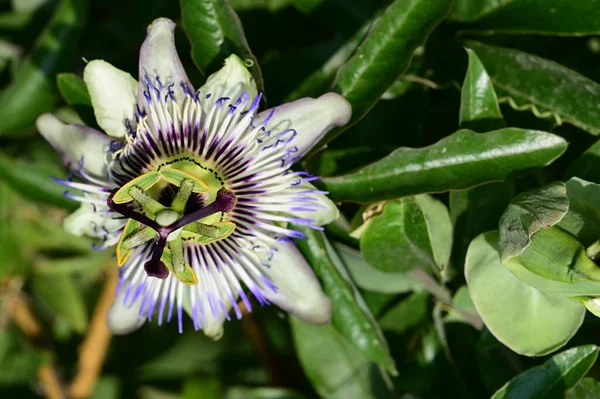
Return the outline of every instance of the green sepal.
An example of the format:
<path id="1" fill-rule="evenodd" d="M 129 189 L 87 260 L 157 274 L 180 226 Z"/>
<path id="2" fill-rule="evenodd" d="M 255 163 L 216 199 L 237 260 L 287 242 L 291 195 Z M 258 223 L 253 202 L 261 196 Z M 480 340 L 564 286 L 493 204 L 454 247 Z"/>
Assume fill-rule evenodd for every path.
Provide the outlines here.
<path id="1" fill-rule="evenodd" d="M 129 191 L 135 186 L 136 186 L 143 191 L 147 191 L 158 182 L 161 180 L 161 174 L 155 171 L 153 171 L 144 174 L 130 181 L 120 188 L 114 195 L 111 199 L 117 204 L 121 204 L 129 202 L 134 200 Z"/>
<path id="2" fill-rule="evenodd" d="M 190 238 L 196 243 L 205 245 L 216 241 L 221 240 L 227 237 L 234 231 L 236 226 L 234 223 L 226 221 L 221 221 L 216 223 L 209 227 L 214 227 L 218 228 L 218 232 L 211 237 L 202 233 L 198 232 L 200 229 L 204 229 L 204 227 L 198 227 L 198 225 L 204 225 L 201 223 L 195 222 L 184 227 L 182 233 L 183 239 Z"/>
<path id="3" fill-rule="evenodd" d="M 219 238 L 221 234 L 221 229 L 217 226 L 206 224 L 199 222 L 193 222 L 183 227 L 183 230 L 200 235 L 212 238 Z"/>
<path id="4" fill-rule="evenodd" d="M 168 248 L 165 248 L 161 256 L 161 261 L 178 280 L 183 283 L 187 285 L 194 285 L 198 283 L 198 279 L 195 273 L 191 267 L 188 263 L 184 262 L 184 269 L 176 273 L 173 266 L 173 258 L 171 252 Z"/>
<path id="5" fill-rule="evenodd" d="M 193 192 L 202 193 L 208 191 L 209 187 L 202 181 L 196 177 L 180 170 L 169 167 L 160 170 L 160 176 L 166 181 L 179 187 L 181 186 L 184 180 L 189 180 L 193 182 Z"/>
<path id="6" fill-rule="evenodd" d="M 137 233 L 141 227 L 141 223 L 129 218 L 122 232 L 118 243 L 116 249 L 117 264 L 119 267 L 123 265 L 131 255 L 133 248 L 129 248 L 126 244 L 127 240 Z"/>

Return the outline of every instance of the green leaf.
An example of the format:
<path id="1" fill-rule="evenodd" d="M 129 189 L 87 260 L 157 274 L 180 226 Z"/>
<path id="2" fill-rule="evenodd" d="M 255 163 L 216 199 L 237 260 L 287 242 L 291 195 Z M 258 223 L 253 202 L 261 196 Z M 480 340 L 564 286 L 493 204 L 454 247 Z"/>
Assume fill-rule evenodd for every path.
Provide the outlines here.
<path id="1" fill-rule="evenodd" d="M 332 325 L 343 337 L 356 346 L 358 350 L 371 360 L 383 366 L 392 374 L 397 374 L 394 361 L 390 355 L 385 339 L 359 292 L 354 286 L 341 260 L 322 232 L 298 225 L 293 228 L 304 232 L 307 239 L 298 242 L 298 248 L 312 266 L 322 285 L 324 291 L 332 301 L 333 307 Z"/>
<path id="2" fill-rule="evenodd" d="M 90 399 L 117 399 L 121 397 L 121 383 L 119 378 L 115 376 L 110 376 L 102 375 L 98 380 L 95 387 L 92 395 Z"/>
<path id="3" fill-rule="evenodd" d="M 600 20 L 597 15 L 598 5 L 592 1 L 583 1 L 555 0 L 549 3 L 545 0 L 457 0 L 451 17 L 457 21 L 466 22 L 478 22 L 471 27 L 477 30 L 491 30 L 497 32 L 506 32 L 532 34 L 565 35 L 579 36 L 584 35 L 600 34 Z"/>
<path id="4" fill-rule="evenodd" d="M 466 49 L 468 56 L 469 63 L 465 79 L 462 86 L 459 122 L 461 128 L 467 128 L 475 131 L 482 132 L 493 130 L 505 127 L 505 125 L 496 94 L 490 78 L 481 62 L 475 53 L 470 49 Z"/>
<path id="5" fill-rule="evenodd" d="M 223 399 L 223 390 L 222 383 L 216 377 L 210 378 L 202 378 L 197 377 L 185 381 L 182 394 L 182 399 L 195 399 L 199 398 L 206 399 Z"/>
<path id="6" fill-rule="evenodd" d="M 353 115 L 350 124 L 359 120 L 367 113 L 387 90 L 409 66 L 414 51 L 425 42 L 430 33 L 449 11 L 451 4 L 451 0 L 395 0 L 374 22 L 367 36 L 362 42 L 353 56 L 338 71 L 334 85 L 338 91 L 352 104 Z M 335 135 L 338 130 L 329 133 L 323 141 L 326 141 Z"/>
<path id="7" fill-rule="evenodd" d="M 524 283 L 510 272 L 500 261 L 497 231 L 482 234 L 474 239 L 468 249 L 465 267 L 465 275 L 473 303 L 488 329 L 498 340 L 517 353 L 529 356 L 541 356 L 552 352 L 564 345 L 575 333 L 582 324 L 586 309 L 582 304 L 567 298 L 540 291 Z"/>
<path id="8" fill-rule="evenodd" d="M 282 388 L 266 387 L 253 388 L 247 387 L 231 387 L 228 391 L 224 399 L 305 399 L 307 397 L 291 390 Z"/>
<path id="9" fill-rule="evenodd" d="M 519 194 L 511 202 L 499 221 L 499 228 L 500 240 L 499 244 L 502 263 L 509 259 L 522 253 L 525 248 L 531 243 L 530 237 L 539 230 L 556 224 L 564 217 L 569 209 L 569 203 L 566 186 L 563 182 L 555 182 L 544 187 Z"/>
<path id="10" fill-rule="evenodd" d="M 57 99 L 54 87 L 54 76 L 57 71 L 62 69 L 68 64 L 86 20 L 87 0 L 62 0 L 57 9 L 55 14 L 38 39 L 36 47 L 30 57 L 25 59 L 20 65 L 15 79 L 0 95 L 0 135 L 6 134 L 15 135 L 28 128 L 32 127 L 36 119 L 41 113 L 52 111 Z"/>
<path id="11" fill-rule="evenodd" d="M 433 252 L 435 262 L 441 270 L 445 270 L 449 264 L 453 241 L 453 227 L 448 209 L 444 203 L 430 195 L 425 194 L 414 197 L 425 218 L 427 229 Z"/>
<path id="12" fill-rule="evenodd" d="M 565 399 L 595 399 L 600 397 L 600 382 L 592 378 L 582 378 L 573 388 L 566 392 Z"/>
<path id="13" fill-rule="evenodd" d="M 25 385 L 33 383 L 36 381 L 38 367 L 43 358 L 42 354 L 38 353 L 27 343 L 22 340 L 14 327 L 5 327 L 0 332 L 0 367 L 3 373 L 0 373 L 0 393 L 6 387 L 18 385 Z"/>
<path id="14" fill-rule="evenodd" d="M 551 133 L 513 128 L 506 128 L 484 134 L 480 134 L 467 130 L 461 130 L 428 147 L 422 148 L 411 148 L 401 147 L 386 157 L 355 172 L 339 176 L 323 178 L 322 181 L 334 201 L 350 201 L 363 202 L 383 200 L 424 193 L 465 189 L 482 183 L 508 179 L 524 175 L 549 164 L 565 151 L 567 144 L 565 140 Z"/>
<path id="15" fill-rule="evenodd" d="M 226 0 L 181 0 L 181 12 L 184 28 L 192 45 L 192 58 L 199 69 L 206 74 L 219 70 L 227 57 L 232 54 L 236 54 L 245 62 L 256 82 L 259 92 L 265 91 L 261 72 L 256 58 L 251 51 L 245 36 L 241 22 L 235 12 Z"/>
<path id="16" fill-rule="evenodd" d="M 388 294 L 392 294 L 403 293 L 422 289 L 422 285 L 418 282 L 408 273 L 395 273 L 383 272 L 375 268 L 366 262 L 359 251 L 342 244 L 335 243 L 334 247 L 342 259 L 357 286 L 364 290 Z"/>
<path id="17" fill-rule="evenodd" d="M 467 46 L 474 50 L 485 66 L 499 95 L 501 100 L 507 100 L 512 107 L 521 110 L 529 110 L 539 117 L 554 118 L 557 124 L 564 122 L 569 123 L 594 135 L 600 135 L 600 110 L 596 105 L 600 96 L 600 85 L 574 71 L 547 59 L 512 49 L 486 45 L 478 42 L 468 41 Z"/>
<path id="18" fill-rule="evenodd" d="M 386 331 L 390 331 L 401 334 L 423 322 L 429 317 L 429 311 L 428 306 L 430 295 L 424 291 L 419 292 L 415 292 L 385 313 L 379 320 L 379 324 L 382 329 Z"/>
<path id="19" fill-rule="evenodd" d="M 515 267 L 514 262 L 536 276 L 541 278 L 541 282 L 515 269 L 517 276 L 527 283 L 541 290 L 549 292 L 558 292 L 573 296 L 578 295 L 600 295 L 600 269 L 587 255 L 583 246 L 571 235 L 555 227 L 538 230 L 532 237 L 530 245 L 519 255 L 510 259 L 511 266 L 505 264 L 512 272 Z"/>
<path id="20" fill-rule="evenodd" d="M 511 380 L 493 395 L 492 399 L 526 399 L 533 398 L 537 399 L 565 397 L 566 392 L 578 383 L 595 363 L 598 356 L 598 347 L 594 345 L 584 345 L 566 350 L 553 356 L 542 365 L 529 369 Z"/>
<path id="21" fill-rule="evenodd" d="M 574 161 L 572 163 L 567 170 L 566 174 L 566 178 L 573 177 L 577 177 L 596 183 L 600 183 L 600 176 L 597 172 L 600 168 L 600 139 L 592 145 L 578 158 Z"/>
<path id="22" fill-rule="evenodd" d="M 58 316 L 64 318 L 75 332 L 82 333 L 86 330 L 88 322 L 88 317 L 82 292 L 72 277 L 64 274 L 44 274 L 34 274 L 32 278 L 32 288 L 34 295 L 38 298 Z"/>
<path id="23" fill-rule="evenodd" d="M 600 185 L 588 182 L 575 177 L 566 182 L 567 194 L 569 202 L 569 210 L 557 226 L 573 235 L 585 246 L 589 246 L 600 238 Z"/>
<path id="24" fill-rule="evenodd" d="M 387 399 L 393 396 L 386 388 L 377 373 L 377 371 L 355 345 L 347 341 L 332 325 L 320 326 L 315 326 L 304 323 L 291 316 L 290 322 L 297 355 L 306 375 L 321 398 L 328 399 L 346 399 L 350 398 L 373 399 Z"/>
<path id="25" fill-rule="evenodd" d="M 56 78 L 57 85 L 63 97 L 68 104 L 72 106 L 80 105 L 92 107 L 91 99 L 85 83 L 78 75 L 71 73 L 59 73 Z"/>
<path id="26" fill-rule="evenodd" d="M 406 272 L 416 268 L 421 268 L 431 272 L 438 271 L 435 261 L 426 221 L 423 212 L 414 198 L 409 197 L 398 201 L 392 201 L 385 204 L 382 214 L 376 216 L 369 220 L 365 231 L 361 237 L 360 242 L 361 252 L 367 262 L 376 268 L 385 272 Z"/>
<path id="27" fill-rule="evenodd" d="M 66 190 L 64 186 L 53 181 L 51 177 L 67 178 L 63 168 L 58 167 L 54 164 L 36 161 L 30 162 L 13 159 L 0 155 L 0 181 L 9 185 L 15 190 L 27 198 L 35 202 L 40 202 L 53 205 L 72 210 L 77 207 L 77 203 L 66 198 L 64 194 Z"/>

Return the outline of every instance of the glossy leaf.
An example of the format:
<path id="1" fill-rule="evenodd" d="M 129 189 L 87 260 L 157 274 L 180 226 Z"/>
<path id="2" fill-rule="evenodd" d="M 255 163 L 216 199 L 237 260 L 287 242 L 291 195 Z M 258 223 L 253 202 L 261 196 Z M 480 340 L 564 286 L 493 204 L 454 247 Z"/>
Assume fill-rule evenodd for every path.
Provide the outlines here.
<path id="1" fill-rule="evenodd" d="M 469 62 L 467 72 L 462 86 L 459 122 L 461 128 L 471 129 L 475 131 L 482 132 L 493 130 L 505 127 L 505 125 L 496 94 L 490 78 L 481 62 L 475 53 L 470 49 L 466 49 Z"/>
<path id="2" fill-rule="evenodd" d="M 180 4 L 183 25 L 192 45 L 192 58 L 199 69 L 206 74 L 212 73 L 220 68 L 228 55 L 235 54 L 245 61 L 256 82 L 259 92 L 264 91 L 262 76 L 257 59 L 251 51 L 245 36 L 241 22 L 235 12 L 226 0 L 182 0 Z"/>
<path id="3" fill-rule="evenodd" d="M 377 324 L 367 307 L 359 292 L 354 286 L 341 260 L 322 232 L 303 227 L 297 226 L 295 228 L 303 231 L 306 235 L 307 239 L 299 242 L 297 246 L 312 266 L 322 285 L 324 292 L 331 298 L 333 305 L 332 324 L 338 332 L 369 359 L 383 366 L 392 374 L 396 374 L 395 363 L 389 353 L 386 341 Z"/>
<path id="4" fill-rule="evenodd" d="M 563 122 L 569 123 L 594 135 L 600 135 L 600 110 L 596 105 L 600 96 L 600 85 L 570 69 L 546 59 L 516 50 L 500 47 L 485 45 L 478 42 L 469 41 L 465 44 L 476 53 L 488 72 L 501 99 L 510 100 L 509 104 L 520 110 L 529 110 L 539 117 L 552 118 L 559 124 Z"/>
<path id="5" fill-rule="evenodd" d="M 438 270 L 435 260 L 424 213 L 414 198 L 406 198 L 401 200 L 389 202 L 384 206 L 382 213 L 369 220 L 367 227 L 360 240 L 361 252 L 367 262 L 376 268 L 386 272 L 406 272 L 416 268 L 421 268 L 431 272 Z"/>
<path id="6" fill-rule="evenodd" d="M 571 299 L 540 291 L 524 283 L 510 272 L 499 260 L 498 232 L 489 232 L 480 235 L 474 239 L 468 249 L 465 267 L 465 275 L 473 303 L 486 326 L 497 339 L 517 353 L 529 356 L 540 356 L 554 351 L 564 345 L 575 333 L 579 328 L 585 315 L 585 306 Z"/>
<path id="7" fill-rule="evenodd" d="M 547 186 L 522 193 L 513 199 L 499 221 L 499 229 L 500 239 L 499 244 L 502 262 L 520 254 L 531 242 L 530 237 L 540 229 L 552 226 L 559 222 L 566 214 L 569 209 L 566 186 L 563 182 L 555 182 Z"/>
<path id="8" fill-rule="evenodd" d="M 56 80 L 59 89 L 63 97 L 68 104 L 73 106 L 77 105 L 92 106 L 91 99 L 85 83 L 78 75 L 71 73 L 62 73 L 57 75 Z"/>
<path id="9" fill-rule="evenodd" d="M 439 269 L 445 270 L 449 264 L 453 241 L 453 230 L 450 215 L 447 207 L 439 200 L 430 195 L 425 194 L 416 196 L 415 199 L 425 218 L 428 234 L 430 238 L 434 259 Z"/>
<path id="10" fill-rule="evenodd" d="M 35 295 L 42 300 L 45 305 L 49 308 L 57 315 L 65 319 L 73 330 L 79 333 L 83 333 L 87 327 L 88 321 L 87 311 L 85 305 L 82 293 L 72 277 L 67 275 L 51 274 L 42 273 L 44 274 L 34 274 L 32 280 L 32 288 Z"/>
<path id="11" fill-rule="evenodd" d="M 578 178 L 573 178 L 566 182 L 567 194 L 569 202 L 569 210 L 557 226 L 573 235 L 586 247 L 590 245 L 600 238 L 600 185 L 588 182 Z"/>
<path id="12" fill-rule="evenodd" d="M 373 367 L 365 356 L 351 343 L 346 340 L 332 325 L 320 326 L 313 326 L 302 322 L 292 316 L 290 320 L 291 328 L 297 355 L 306 375 L 321 398 L 328 399 L 345 399 L 349 398 L 374 399 L 386 399 L 394 397 L 388 391 L 378 375 L 378 371 Z"/>
<path id="13" fill-rule="evenodd" d="M 409 66 L 414 51 L 425 42 L 430 33 L 449 11 L 451 4 L 451 0 L 395 0 L 373 24 L 367 36 L 362 42 L 352 57 L 338 71 L 334 85 L 337 91 L 347 99 L 352 106 L 353 115 L 350 123 L 360 120 L 373 106 L 386 91 Z M 334 136 L 340 130 L 334 130 L 327 135 L 324 141 Z"/>
<path id="14" fill-rule="evenodd" d="M 8 134 L 15 135 L 19 133 L 24 129 L 32 127 L 36 119 L 41 113 L 52 111 L 57 98 L 54 86 L 54 74 L 63 68 L 70 58 L 86 19 L 87 0 L 62 0 L 59 5 L 54 16 L 38 39 L 37 46 L 32 55 L 21 63 L 14 81 L 0 95 L 0 135 Z"/>
<path id="15" fill-rule="evenodd" d="M 467 130 L 461 130 L 428 147 L 422 148 L 400 148 L 384 158 L 352 173 L 339 176 L 323 178 L 322 181 L 334 201 L 351 201 L 362 202 L 383 200 L 424 193 L 465 189 L 482 183 L 518 177 L 540 168 L 550 163 L 564 152 L 567 144 L 565 140 L 555 135 L 545 132 L 512 128 L 506 128 L 484 134 L 480 134 Z"/>
<path id="16" fill-rule="evenodd" d="M 597 16 L 598 4 L 592 1 L 580 1 L 556 0 L 550 3 L 544 0 L 483 0 L 479 1 L 467 0 L 457 0 L 452 15 L 453 19 L 464 22 L 476 22 L 472 29 L 481 30 L 491 30 L 497 32 L 517 32 L 529 34 L 568 35 L 579 36 L 589 34 L 600 34 L 600 21 Z"/>
<path id="17" fill-rule="evenodd" d="M 565 399 L 595 399 L 600 397 L 600 381 L 598 381 L 593 378 L 583 378 L 570 390 L 565 394 Z"/>
<path id="18" fill-rule="evenodd" d="M 422 285 L 418 282 L 408 273 L 397 273 L 383 272 L 375 268 L 366 262 L 359 251 L 342 244 L 336 243 L 335 248 L 345 265 L 357 286 L 364 290 L 388 294 L 403 293 L 421 289 Z"/>
<path id="19" fill-rule="evenodd" d="M 539 399 L 565 397 L 566 392 L 578 383 L 595 363 L 598 356 L 598 347 L 594 345 L 584 345 L 566 350 L 553 356 L 543 364 L 528 370 L 514 378 L 493 395 L 491 399 L 508 399 L 513 398 L 517 399 L 534 398 Z"/>
<path id="20" fill-rule="evenodd" d="M 585 180 L 596 183 L 600 183 L 600 176 L 597 172 L 600 168 L 600 139 L 592 145 L 578 158 L 571 164 L 566 173 L 566 177 L 578 177 Z"/>

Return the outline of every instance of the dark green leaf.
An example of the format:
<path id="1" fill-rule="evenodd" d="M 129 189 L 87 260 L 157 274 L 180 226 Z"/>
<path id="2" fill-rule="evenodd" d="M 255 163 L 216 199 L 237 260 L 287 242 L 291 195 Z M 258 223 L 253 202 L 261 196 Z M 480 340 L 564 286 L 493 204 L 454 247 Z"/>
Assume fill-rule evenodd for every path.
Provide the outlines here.
<path id="1" fill-rule="evenodd" d="M 358 350 L 371 360 L 383 366 L 392 374 L 396 374 L 395 364 L 390 354 L 384 337 L 358 291 L 354 286 L 341 260 L 335 251 L 330 245 L 323 233 L 306 227 L 296 226 L 293 228 L 304 231 L 307 239 L 298 242 L 298 247 L 312 266 L 322 285 L 325 293 L 331 298 L 333 305 L 332 323 L 336 330 L 346 339 L 358 348 Z"/>
<path id="2" fill-rule="evenodd" d="M 297 356 L 308 378 L 319 395 L 325 399 L 346 399 L 350 398 L 373 399 L 387 399 L 392 397 L 379 377 L 377 369 L 371 365 L 367 358 L 351 343 L 346 340 L 332 325 L 320 326 L 313 326 L 302 322 L 292 316 L 290 320 Z"/>
<path id="3" fill-rule="evenodd" d="M 531 242 L 530 237 L 539 230 L 556 224 L 564 217 L 569 209 L 566 186 L 563 182 L 556 182 L 547 186 L 520 194 L 512 200 L 500 219 L 499 228 L 500 240 L 499 244 L 502 262 L 520 254 Z"/>
<path id="4" fill-rule="evenodd" d="M 222 66 L 225 59 L 231 54 L 236 54 L 246 63 L 256 82 L 259 92 L 264 91 L 264 87 L 261 72 L 256 58 L 251 51 L 245 36 L 241 22 L 235 12 L 226 0 L 181 0 L 181 10 L 183 25 L 192 44 L 192 57 L 198 68 L 206 74 L 214 72 Z"/>
<path id="5" fill-rule="evenodd" d="M 542 292 L 523 282 L 512 274 L 500 261 L 498 245 L 498 233 L 495 231 L 482 234 L 474 239 L 468 249 L 465 267 L 465 275 L 472 300 L 485 325 L 498 340 L 517 353 L 529 356 L 539 356 L 550 353 L 564 345 L 577 331 L 582 324 L 585 313 L 584 305 L 567 297 Z"/>
<path id="6" fill-rule="evenodd" d="M 600 168 L 600 140 L 599 140 L 591 146 L 578 158 L 571 164 L 566 173 L 566 177 L 577 177 L 596 183 L 600 183 L 600 176 L 597 172 Z"/>
<path id="7" fill-rule="evenodd" d="M 578 36 L 588 34 L 600 34 L 600 20 L 598 16 L 598 4 L 593 1 L 583 1 L 555 0 L 549 3 L 545 0 L 483 0 L 479 1 L 467 0 L 457 0 L 452 15 L 453 19 L 465 22 L 477 22 L 472 28 L 479 30 L 490 30 L 502 32 L 517 32 L 530 34 L 569 35 Z"/>
<path id="8" fill-rule="evenodd" d="M 585 345 L 566 350 L 555 355 L 543 364 L 528 370 L 511 380 L 493 395 L 492 399 L 532 399 L 561 398 L 565 396 L 566 392 L 577 384 L 594 364 L 598 356 L 598 347 L 594 345 Z"/>
<path id="9" fill-rule="evenodd" d="M 68 104 L 73 106 L 77 105 L 92 106 L 91 99 L 85 83 L 78 75 L 71 73 L 60 73 L 56 78 L 58 87 L 63 97 Z"/>
<path id="10" fill-rule="evenodd" d="M 509 179 L 529 173 L 550 163 L 564 152 L 567 144 L 565 140 L 551 133 L 513 128 L 506 128 L 484 134 L 480 134 L 467 130 L 461 130 L 428 147 L 416 149 L 401 147 L 386 157 L 353 173 L 321 179 L 333 200 L 362 202 L 382 200 L 423 193 L 463 189 L 487 182 Z"/>
<path id="11" fill-rule="evenodd" d="M 388 202 L 383 209 L 383 213 L 374 217 L 368 221 L 367 227 L 360 240 L 361 252 L 367 262 L 376 268 L 386 272 L 406 272 L 416 268 L 421 268 L 431 272 L 438 271 L 434 258 L 433 251 L 424 214 L 415 199 L 410 197 L 397 201 Z"/>
<path id="12" fill-rule="evenodd" d="M 493 130 L 505 127 L 502 114 L 499 105 L 498 100 L 489 76 L 475 53 L 470 49 L 466 49 L 468 55 L 469 63 L 465 79 L 463 83 L 461 95 L 461 103 L 459 121 L 461 128 L 471 129 L 475 131 L 482 132 Z"/>
<path id="13" fill-rule="evenodd" d="M 468 41 L 467 46 L 476 52 L 493 81 L 494 85 L 502 100 L 506 100 L 514 108 L 521 110 L 529 110 L 539 117 L 554 118 L 557 124 L 564 122 L 574 125 L 594 135 L 600 134 L 600 110 L 596 105 L 600 96 L 600 85 L 574 71 L 547 59 L 512 49 L 486 45 L 478 42 Z"/>
<path id="14" fill-rule="evenodd" d="M 351 104 L 353 112 L 351 123 L 360 120 L 408 67 L 415 50 L 424 43 L 430 33 L 449 11 L 451 0 L 395 0 L 374 23 L 367 36 L 358 48 L 356 52 L 340 69 L 336 77 L 334 84 L 338 92 L 342 94 Z M 334 136 L 340 130 L 334 130 L 328 134 L 324 141 Z"/>
<path id="15" fill-rule="evenodd" d="M 32 127 L 36 119 L 41 113 L 51 111 L 57 99 L 54 87 L 54 74 L 65 66 L 69 60 L 86 19 L 87 0 L 62 0 L 54 16 L 39 38 L 37 46 L 31 57 L 24 60 L 20 66 L 15 80 L 0 94 L 0 134 L 18 134 L 24 129 Z"/>
<path id="16" fill-rule="evenodd" d="M 87 327 L 88 322 L 88 318 L 82 292 L 72 277 L 67 275 L 45 274 L 34 274 L 32 280 L 32 288 L 35 295 L 58 316 L 65 319 L 73 330 L 79 333 L 83 333 Z"/>

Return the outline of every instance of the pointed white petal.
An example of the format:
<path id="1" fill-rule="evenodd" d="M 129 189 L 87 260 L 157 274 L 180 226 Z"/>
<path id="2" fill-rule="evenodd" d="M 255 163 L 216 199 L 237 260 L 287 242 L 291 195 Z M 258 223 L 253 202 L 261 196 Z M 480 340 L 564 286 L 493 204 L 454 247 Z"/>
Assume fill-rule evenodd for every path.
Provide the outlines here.
<path id="1" fill-rule="evenodd" d="M 176 50 L 174 40 L 174 32 L 176 24 L 168 18 L 158 18 L 152 22 L 148 28 L 146 38 L 140 49 L 139 70 L 139 81 L 138 98 L 139 104 L 146 104 L 143 93 L 146 89 L 146 75 L 155 83 L 156 76 L 160 77 L 161 81 L 164 87 L 174 83 L 173 92 L 177 101 L 183 101 L 185 94 L 180 85 L 182 83 L 192 90 L 193 88 L 182 65 Z"/>
<path id="2" fill-rule="evenodd" d="M 303 183 L 296 186 L 291 186 L 286 189 L 285 193 L 290 195 L 293 201 L 297 198 L 301 199 L 306 197 L 310 197 L 316 199 L 313 201 L 297 201 L 289 215 L 296 218 L 310 219 L 314 225 L 321 226 L 331 223 L 339 217 L 339 211 L 336 205 L 324 194 L 318 191 L 316 187 L 309 183 Z M 316 209 L 312 211 L 297 210 L 300 208 L 307 208 Z"/>
<path id="3" fill-rule="evenodd" d="M 252 100 L 257 96 L 257 89 L 255 81 L 242 60 L 237 55 L 230 55 L 225 61 L 224 66 L 218 71 L 210 76 L 205 83 L 200 89 L 202 95 L 203 103 L 207 105 L 206 109 L 220 98 L 225 97 L 229 97 L 232 101 L 236 101 L 242 93 L 246 92 L 250 94 Z M 207 99 L 204 97 L 209 94 L 211 96 Z"/>
<path id="4" fill-rule="evenodd" d="M 130 74 L 123 71 L 102 60 L 93 60 L 88 63 L 84 70 L 84 79 L 90 95 L 96 119 L 99 126 L 109 135 L 116 138 L 123 138 L 127 131 L 125 123 L 126 118 L 133 122 L 136 100 L 137 86 L 137 82 Z"/>
<path id="5" fill-rule="evenodd" d="M 202 331 L 206 336 L 216 341 L 223 337 L 224 331 L 223 325 L 226 317 L 220 311 L 216 317 L 210 309 L 207 299 L 202 301 L 204 309 L 201 311 L 205 318 L 205 325 L 203 326 Z M 195 287 L 185 286 L 184 291 L 183 308 L 190 318 L 194 319 L 193 309 L 191 303 L 190 295 L 196 295 L 194 292 Z M 231 304 L 225 300 L 224 305 L 228 313 L 231 308 Z"/>
<path id="6" fill-rule="evenodd" d="M 101 238 L 106 235 L 106 230 L 114 231 L 125 224 L 122 219 L 113 219 L 110 213 L 102 214 L 94 210 L 99 208 L 95 207 L 88 203 L 82 203 L 78 210 L 66 217 L 63 223 L 63 228 L 71 234 L 78 236 L 86 235 L 90 237 Z"/>
<path id="7" fill-rule="evenodd" d="M 305 322 L 319 325 L 329 323 L 332 311 L 331 302 L 322 290 L 320 284 L 308 263 L 292 243 L 281 242 L 277 246 L 270 264 L 270 268 L 262 269 L 276 288 L 277 292 L 267 287 L 263 292 L 266 298 L 288 312 L 292 313 Z"/>
<path id="8" fill-rule="evenodd" d="M 126 307 L 123 301 L 126 290 L 125 289 L 121 289 L 109 310 L 106 317 L 107 326 L 112 333 L 116 335 L 123 335 L 128 334 L 138 329 L 145 323 L 146 319 L 145 317 L 139 315 L 143 302 L 140 297 L 131 307 Z"/>
<path id="9" fill-rule="evenodd" d="M 264 144 L 266 146 L 277 140 L 278 136 L 290 129 L 294 129 L 297 134 L 288 146 L 297 146 L 298 151 L 294 156 L 302 156 L 324 136 L 332 128 L 344 125 L 351 119 L 351 107 L 347 100 L 335 93 L 327 93 L 318 98 L 304 98 L 274 108 L 274 114 L 265 127 L 271 132 Z M 270 115 L 272 110 L 270 109 L 260 113 L 255 119 L 254 125 L 257 126 Z"/>
<path id="10" fill-rule="evenodd" d="M 109 151 L 112 139 L 104 134 L 94 129 L 80 125 L 67 125 L 51 114 L 44 114 L 37 118 L 36 124 L 37 128 L 42 135 L 56 150 L 62 157 L 66 165 L 74 170 L 78 170 L 81 163 L 84 171 L 94 177 L 101 179 L 106 179 L 107 166 L 105 160 L 106 153 Z"/>

